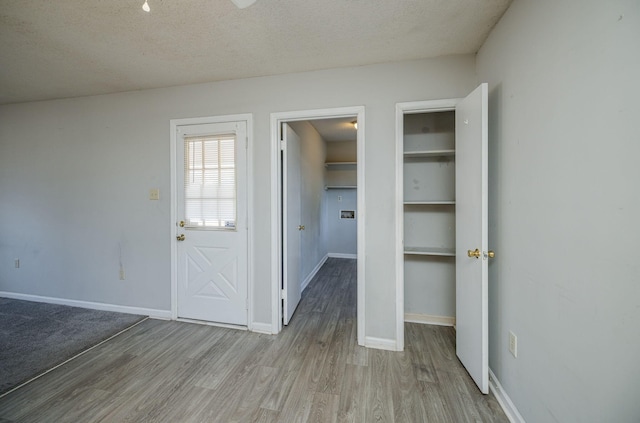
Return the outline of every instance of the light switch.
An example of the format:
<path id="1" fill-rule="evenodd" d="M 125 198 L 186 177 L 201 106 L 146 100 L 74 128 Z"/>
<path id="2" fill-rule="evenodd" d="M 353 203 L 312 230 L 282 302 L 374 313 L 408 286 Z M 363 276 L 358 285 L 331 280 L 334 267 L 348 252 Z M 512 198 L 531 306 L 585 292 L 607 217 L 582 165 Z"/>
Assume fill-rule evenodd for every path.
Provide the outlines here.
<path id="1" fill-rule="evenodd" d="M 159 189 L 157 188 L 153 188 L 149 190 L 149 199 L 152 200 L 159 200 Z"/>

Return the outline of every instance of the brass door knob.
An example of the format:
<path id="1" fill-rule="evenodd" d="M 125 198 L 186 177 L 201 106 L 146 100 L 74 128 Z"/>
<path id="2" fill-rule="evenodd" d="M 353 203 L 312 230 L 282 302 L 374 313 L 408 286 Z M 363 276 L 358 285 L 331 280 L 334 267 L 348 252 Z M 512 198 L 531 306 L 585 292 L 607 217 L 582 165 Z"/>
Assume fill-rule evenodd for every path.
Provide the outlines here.
<path id="1" fill-rule="evenodd" d="M 487 254 L 488 258 L 494 258 L 495 256 L 495 252 L 493 250 L 489 250 Z"/>
<path id="2" fill-rule="evenodd" d="M 176 238 L 178 241 L 184 241 L 185 239 L 185 235 L 183 234 L 178 235 Z"/>
<path id="3" fill-rule="evenodd" d="M 298 230 L 305 230 L 305 226 L 303 225 L 299 225 L 298 228 Z"/>
<path id="4" fill-rule="evenodd" d="M 185 226 L 185 222 L 184 221 L 180 221 L 179 224 L 180 227 L 184 227 Z"/>
<path id="5" fill-rule="evenodd" d="M 471 257 L 480 258 L 481 253 L 479 249 L 476 248 L 475 250 L 468 250 L 467 255 L 468 253 L 468 257 Z"/>

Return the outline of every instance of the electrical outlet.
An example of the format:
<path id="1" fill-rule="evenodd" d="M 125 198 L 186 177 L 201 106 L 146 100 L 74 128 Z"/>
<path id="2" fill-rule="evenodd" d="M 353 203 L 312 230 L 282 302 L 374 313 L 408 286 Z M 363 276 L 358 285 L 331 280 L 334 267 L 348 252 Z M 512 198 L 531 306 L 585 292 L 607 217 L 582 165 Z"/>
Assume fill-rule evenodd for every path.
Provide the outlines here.
<path id="1" fill-rule="evenodd" d="M 509 331 L 509 350 L 512 355 L 516 358 L 517 358 L 517 337 L 513 332 Z"/>
<path id="2" fill-rule="evenodd" d="M 123 268 L 121 268 L 119 272 L 119 279 L 121 280 L 125 280 L 125 272 Z"/>
<path id="3" fill-rule="evenodd" d="M 16 268 L 20 268 L 20 261 L 19 259 L 15 259 L 14 262 L 15 269 Z"/>
<path id="4" fill-rule="evenodd" d="M 153 188 L 149 190 L 149 199 L 152 200 L 159 200 L 160 195 L 159 193 L 159 189 L 157 188 Z"/>
<path id="5" fill-rule="evenodd" d="M 338 196 L 337 199 L 338 197 L 338 202 L 341 202 L 342 200 L 342 196 Z"/>

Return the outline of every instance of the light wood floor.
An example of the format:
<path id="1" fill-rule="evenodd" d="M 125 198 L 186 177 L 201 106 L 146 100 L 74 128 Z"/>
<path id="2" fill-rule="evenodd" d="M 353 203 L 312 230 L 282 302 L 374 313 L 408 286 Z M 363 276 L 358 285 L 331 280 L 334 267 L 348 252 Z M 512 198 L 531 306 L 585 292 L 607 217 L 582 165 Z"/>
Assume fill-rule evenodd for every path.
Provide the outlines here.
<path id="1" fill-rule="evenodd" d="M 0 422 L 350 422 L 508 422 L 493 395 L 482 396 L 455 356 L 455 335 L 452 328 L 406 323 L 406 350 L 401 353 L 367 349 L 358 346 L 356 340 L 356 260 L 330 259 L 306 291 L 290 325 L 277 336 L 273 336 L 187 323 L 149 320 L 20 389 L 0 399 Z"/>

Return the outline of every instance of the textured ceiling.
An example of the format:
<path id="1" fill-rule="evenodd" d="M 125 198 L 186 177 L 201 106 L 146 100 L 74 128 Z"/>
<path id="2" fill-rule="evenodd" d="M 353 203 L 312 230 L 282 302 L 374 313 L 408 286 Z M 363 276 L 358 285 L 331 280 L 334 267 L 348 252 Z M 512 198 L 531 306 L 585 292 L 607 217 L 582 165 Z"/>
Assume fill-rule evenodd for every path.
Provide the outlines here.
<path id="1" fill-rule="evenodd" d="M 0 104 L 80 96 L 341 67 L 477 52 L 491 29 L 507 8 L 511 0 L 259 0 L 251 7 L 239 9 L 229 0 L 148 0 L 152 12 L 141 11 L 143 0 L 0 0 Z"/>

